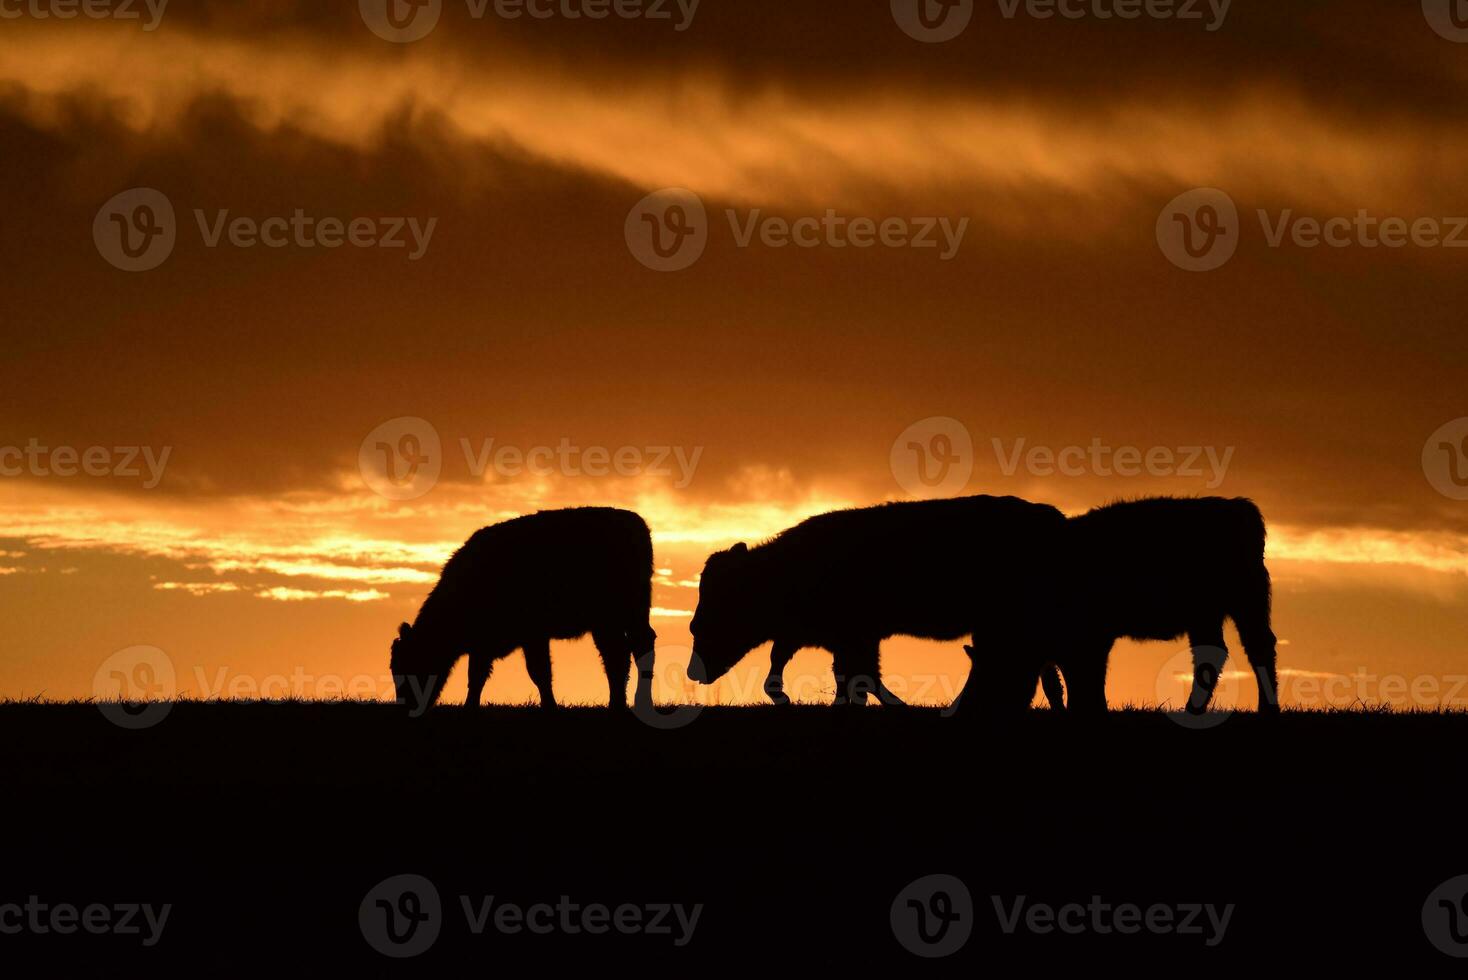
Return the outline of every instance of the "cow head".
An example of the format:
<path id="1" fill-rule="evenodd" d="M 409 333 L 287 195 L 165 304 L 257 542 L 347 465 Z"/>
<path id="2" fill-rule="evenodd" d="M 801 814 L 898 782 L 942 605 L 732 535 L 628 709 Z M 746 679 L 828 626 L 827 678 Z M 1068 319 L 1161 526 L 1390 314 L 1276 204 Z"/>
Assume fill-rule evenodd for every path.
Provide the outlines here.
<path id="1" fill-rule="evenodd" d="M 1044 663 L 1042 658 L 1027 653 L 1008 650 L 980 651 L 966 644 L 964 648 L 972 663 L 969 677 L 961 695 L 960 704 L 965 711 L 990 715 L 1016 715 L 1028 709 L 1033 701 Z"/>
<path id="2" fill-rule="evenodd" d="M 390 668 L 394 681 L 398 703 L 408 706 L 416 716 L 435 703 L 442 689 L 455 657 L 447 657 L 408 623 L 402 623 L 391 646 Z"/>
<path id="3" fill-rule="evenodd" d="M 699 599 L 690 627 L 693 640 L 693 653 L 688 670 L 689 678 L 700 683 L 711 684 L 733 667 L 744 655 L 767 640 L 760 627 L 762 618 L 752 557 L 746 545 L 741 543 L 710 556 L 700 577 Z"/>

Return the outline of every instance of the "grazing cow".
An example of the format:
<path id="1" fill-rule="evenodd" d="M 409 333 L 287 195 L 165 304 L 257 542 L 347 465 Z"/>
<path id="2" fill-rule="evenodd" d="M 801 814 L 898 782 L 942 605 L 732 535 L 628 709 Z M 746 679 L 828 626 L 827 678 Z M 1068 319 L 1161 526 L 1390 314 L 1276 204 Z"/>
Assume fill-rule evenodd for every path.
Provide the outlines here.
<path id="1" fill-rule="evenodd" d="M 589 507 L 539 512 L 482 528 L 451 556 L 412 626 L 402 624 L 392 645 L 391 664 L 399 701 L 426 708 L 435 702 L 455 662 L 467 652 L 470 666 L 468 705 L 477 704 L 494 662 L 521 647 L 544 708 L 554 708 L 549 641 L 591 634 L 602 659 L 609 683 L 611 708 L 625 708 L 630 665 L 638 662 L 637 704 L 650 704 L 654 634 L 650 624 L 652 549 L 649 531 L 641 516 L 625 510 Z"/>
<path id="2" fill-rule="evenodd" d="M 1025 628 L 1014 608 L 1047 553 L 1046 541 L 1064 526 L 1065 517 L 1055 508 L 1010 497 L 975 496 L 955 499 L 892 503 L 867 508 L 837 511 L 813 517 L 751 549 L 742 543 L 710 556 L 702 573 L 698 605 L 690 627 L 695 643 L 688 676 L 699 683 L 713 683 L 750 650 L 773 639 L 772 664 L 764 689 L 775 703 L 789 703 L 783 691 L 783 669 L 799 649 L 814 645 L 833 653 L 837 704 L 862 703 L 873 693 L 885 704 L 902 704 L 880 680 L 879 650 L 881 641 L 896 634 L 952 641 L 973 632 L 975 607 L 1020 631 Z M 975 643 L 1009 645 L 1017 633 L 995 628 L 976 638 Z"/>
<path id="3" fill-rule="evenodd" d="M 1225 619 L 1233 620 L 1259 686 L 1261 714 L 1277 714 L 1276 639 L 1271 627 L 1270 577 L 1264 563 L 1265 523 L 1257 507 L 1247 499 L 1203 498 L 1150 498 L 1104 505 L 1067 521 L 1053 581 L 1056 628 L 1047 644 L 985 655 L 982 678 L 977 656 L 970 686 L 996 688 L 982 699 L 1026 705 L 1034 694 L 1036 677 L 1052 660 L 1064 672 L 1070 710 L 1089 713 L 1106 711 L 1104 686 L 1110 651 L 1116 639 L 1173 640 L 1186 635 L 1193 649 L 1194 678 L 1186 710 L 1194 714 L 1206 711 L 1227 655 L 1223 629 Z"/>

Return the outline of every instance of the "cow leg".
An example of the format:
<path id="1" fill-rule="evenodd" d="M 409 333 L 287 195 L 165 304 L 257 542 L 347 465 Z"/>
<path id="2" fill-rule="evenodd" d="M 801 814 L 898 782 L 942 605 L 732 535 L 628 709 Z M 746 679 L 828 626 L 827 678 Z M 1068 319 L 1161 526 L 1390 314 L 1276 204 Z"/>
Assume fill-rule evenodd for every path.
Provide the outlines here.
<path id="1" fill-rule="evenodd" d="M 834 664 L 837 683 L 836 704 L 865 705 L 868 695 L 876 695 L 882 704 L 900 706 L 904 703 L 882 683 L 880 677 L 880 640 L 866 639 L 843 644 L 839 650 L 835 651 Z"/>
<path id="2" fill-rule="evenodd" d="M 1260 566 L 1258 580 L 1250 594 L 1240 601 L 1232 615 L 1248 660 L 1255 674 L 1259 692 L 1259 713 L 1263 715 L 1279 713 L 1279 698 L 1276 667 L 1276 638 L 1270 623 L 1270 584 L 1267 570 Z"/>
<path id="3" fill-rule="evenodd" d="M 474 651 L 469 654 L 468 673 L 468 691 L 465 704 L 470 707 L 474 707 L 480 704 L 482 692 L 492 671 L 493 659 L 488 653 L 481 651 Z"/>
<path id="4" fill-rule="evenodd" d="M 832 702 L 832 706 L 847 706 L 852 703 L 848 689 L 848 684 L 853 668 L 849 647 L 843 644 L 838 644 L 830 648 L 833 660 L 833 672 L 835 684 L 835 694 Z M 858 703 L 865 703 L 864 694 Z"/>
<path id="5" fill-rule="evenodd" d="M 1063 673 L 1067 687 L 1067 711 L 1072 714 L 1096 717 L 1106 714 L 1105 683 L 1113 641 L 1107 637 L 1072 642 L 1059 661 L 1059 668 Z"/>
<path id="6" fill-rule="evenodd" d="M 790 699 L 784 692 L 784 683 L 783 672 L 800 647 L 792 641 L 776 639 L 772 649 L 770 671 L 764 683 L 764 691 L 775 705 L 789 705 Z"/>
<path id="7" fill-rule="evenodd" d="M 873 693 L 881 704 L 892 707 L 906 707 L 905 702 L 888 688 L 881 679 L 880 658 L 880 640 L 874 639 L 861 645 L 861 658 L 859 662 L 859 668 L 863 676 L 869 676 Z"/>
<path id="8" fill-rule="evenodd" d="M 1042 669 L 1041 678 L 1041 685 L 1045 694 L 1051 710 L 1056 711 L 1065 711 L 1064 690 L 1061 675 L 1056 663 L 1048 661 Z"/>
<path id="9" fill-rule="evenodd" d="M 1222 620 L 1189 631 L 1188 637 L 1192 648 L 1193 682 L 1186 710 L 1190 715 L 1201 715 L 1207 710 L 1226 663 L 1228 653 L 1224 638 Z"/>
<path id="10" fill-rule="evenodd" d="M 614 710 L 625 710 L 627 706 L 626 690 L 630 674 L 632 651 L 630 642 L 625 633 L 615 630 L 593 631 L 593 640 L 602 659 L 609 686 L 609 707 Z"/>
<path id="11" fill-rule="evenodd" d="M 547 709 L 557 708 L 552 685 L 552 674 L 549 638 L 540 638 L 524 642 L 523 647 L 528 675 L 539 691 L 542 708 Z"/>
<path id="12" fill-rule="evenodd" d="M 652 688 L 654 677 L 656 634 L 648 623 L 644 623 L 627 632 L 627 639 L 637 670 L 637 678 L 634 696 L 634 704 L 640 708 L 650 709 L 653 705 Z"/>
<path id="13" fill-rule="evenodd" d="M 878 667 L 874 674 L 875 684 L 875 692 L 880 702 L 884 705 L 892 707 L 906 707 L 906 703 L 886 686 L 881 680 L 880 671 L 880 660 L 878 660 Z"/>

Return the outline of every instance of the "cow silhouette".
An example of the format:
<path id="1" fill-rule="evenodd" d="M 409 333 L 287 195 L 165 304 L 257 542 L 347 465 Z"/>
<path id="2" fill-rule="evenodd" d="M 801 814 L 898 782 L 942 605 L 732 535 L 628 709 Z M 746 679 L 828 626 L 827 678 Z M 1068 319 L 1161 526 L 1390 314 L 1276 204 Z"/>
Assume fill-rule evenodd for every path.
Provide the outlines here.
<path id="1" fill-rule="evenodd" d="M 1064 672 L 1069 710 L 1088 714 L 1106 711 L 1105 680 L 1111 649 L 1117 639 L 1173 640 L 1186 635 L 1193 650 L 1193 682 L 1186 709 L 1196 715 L 1208 707 L 1227 656 L 1223 627 L 1232 618 L 1258 684 L 1260 713 L 1277 714 L 1276 638 L 1271 626 L 1271 585 L 1264 559 L 1266 524 L 1257 506 L 1248 499 L 1159 497 L 1112 503 L 1068 520 L 1055 553 L 1055 566 L 1046 590 L 1053 594 L 1052 617 L 1057 625 L 1045 642 L 1007 651 L 977 651 L 969 686 L 987 689 L 972 693 L 985 704 L 1015 707 L 1033 699 L 1036 679 L 1053 662 Z"/>
<path id="2" fill-rule="evenodd" d="M 636 703 L 650 705 L 655 635 L 649 621 L 653 559 L 649 528 L 639 515 L 625 510 L 589 507 L 543 511 L 482 528 L 450 557 L 412 625 L 403 622 L 392 645 L 390 662 L 399 702 L 425 708 L 435 703 L 451 670 L 461 655 L 469 654 L 468 704 L 477 705 L 495 660 L 523 648 L 527 669 L 545 708 L 555 708 L 549 642 L 591 634 L 604 665 L 613 709 L 626 708 L 626 689 L 632 662 L 639 664 Z"/>
<path id="3" fill-rule="evenodd" d="M 789 703 L 783 689 L 783 669 L 801 647 L 823 647 L 833 654 L 837 704 L 863 704 L 870 694 L 893 706 L 902 703 L 880 680 L 880 641 L 895 635 L 953 641 L 974 632 L 976 609 L 995 623 L 975 636 L 976 645 L 1009 647 L 1034 626 L 1011 612 L 1048 553 L 1046 542 L 1064 526 L 1065 516 L 1057 509 L 1011 497 L 974 496 L 952 499 L 893 503 L 827 513 L 809 519 L 752 548 L 742 543 L 710 556 L 701 575 L 699 601 L 690 627 L 694 643 L 688 674 L 693 681 L 712 684 L 753 648 L 774 641 L 765 692 L 777 704 Z"/>

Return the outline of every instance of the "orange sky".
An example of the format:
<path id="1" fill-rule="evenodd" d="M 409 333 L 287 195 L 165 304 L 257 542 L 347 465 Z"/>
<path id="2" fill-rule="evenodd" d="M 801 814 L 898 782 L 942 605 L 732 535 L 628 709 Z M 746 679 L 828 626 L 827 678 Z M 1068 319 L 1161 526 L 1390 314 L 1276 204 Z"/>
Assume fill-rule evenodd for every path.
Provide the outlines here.
<path id="1" fill-rule="evenodd" d="M 923 45 L 898 30 L 884 5 L 702 4 L 686 31 L 648 20 L 475 20 L 451 3 L 431 35 L 402 46 L 375 38 L 350 2 L 169 7 L 157 31 L 115 21 L 10 19 L 0 57 L 0 127 L 5 145 L 0 290 L 8 379 L 0 394 L 0 473 L 9 447 L 150 447 L 159 476 L 60 476 L 28 466 L 0 478 L 0 603 L 12 627 L 0 641 L 0 695 L 84 696 L 112 652 L 144 643 L 168 652 L 188 693 L 327 692 L 351 679 L 385 692 L 387 648 L 397 622 L 411 617 L 445 555 L 479 525 L 543 507 L 600 502 L 639 509 L 653 527 L 659 571 L 654 598 L 666 663 L 680 665 L 703 558 L 736 540 L 754 541 L 824 508 L 902 498 L 919 489 L 892 449 L 910 425 L 952 418 L 971 445 L 956 492 L 1015 493 L 1077 511 L 1126 494 L 1251 495 L 1268 517 L 1286 702 L 1467 703 L 1468 503 L 1443 492 L 1428 437 L 1467 413 L 1463 254 L 1449 247 L 1272 247 L 1257 214 L 1451 220 L 1468 210 L 1461 186 L 1466 49 L 1434 34 L 1415 5 L 1234 9 L 1216 33 L 1180 23 L 1009 20 L 981 4 L 961 38 Z M 209 246 L 206 226 L 219 218 L 290 216 L 434 222 L 424 249 Z M 949 259 L 937 249 L 739 246 L 738 227 L 758 218 L 942 219 L 966 231 Z M 1223 188 L 1241 213 L 1237 254 L 1216 272 L 1186 273 L 1160 253 L 1155 227 L 1166 203 L 1194 187 Z M 708 247 L 687 270 L 658 273 L 639 264 L 623 235 L 630 208 L 669 185 L 692 190 L 708 213 Z M 161 191 L 177 215 L 177 244 L 151 272 L 121 272 L 100 256 L 91 232 L 104 201 L 138 186 Z M 425 419 L 439 439 L 437 484 L 414 500 L 388 500 L 363 480 L 358 450 L 377 425 L 403 416 Z M 967 663 L 956 644 L 888 643 L 888 683 L 914 700 L 940 704 L 961 684 Z M 1121 474 L 1091 458 L 1062 474 L 1023 454 L 1093 446 L 1200 453 L 1200 471 Z M 1119 648 L 1108 689 L 1113 703 L 1176 696 L 1169 643 Z M 556 689 L 566 702 L 604 698 L 599 664 L 588 644 L 556 647 Z M 539 475 L 477 465 L 489 449 L 575 446 Z M 829 657 L 810 650 L 795 661 L 787 688 L 814 701 L 829 697 Z M 518 655 L 498 667 L 487 696 L 507 702 L 534 698 Z M 721 701 L 758 700 L 762 651 L 713 690 Z M 636 449 L 623 473 L 584 451 Z M 693 696 L 672 668 L 658 679 L 663 698 Z"/>

